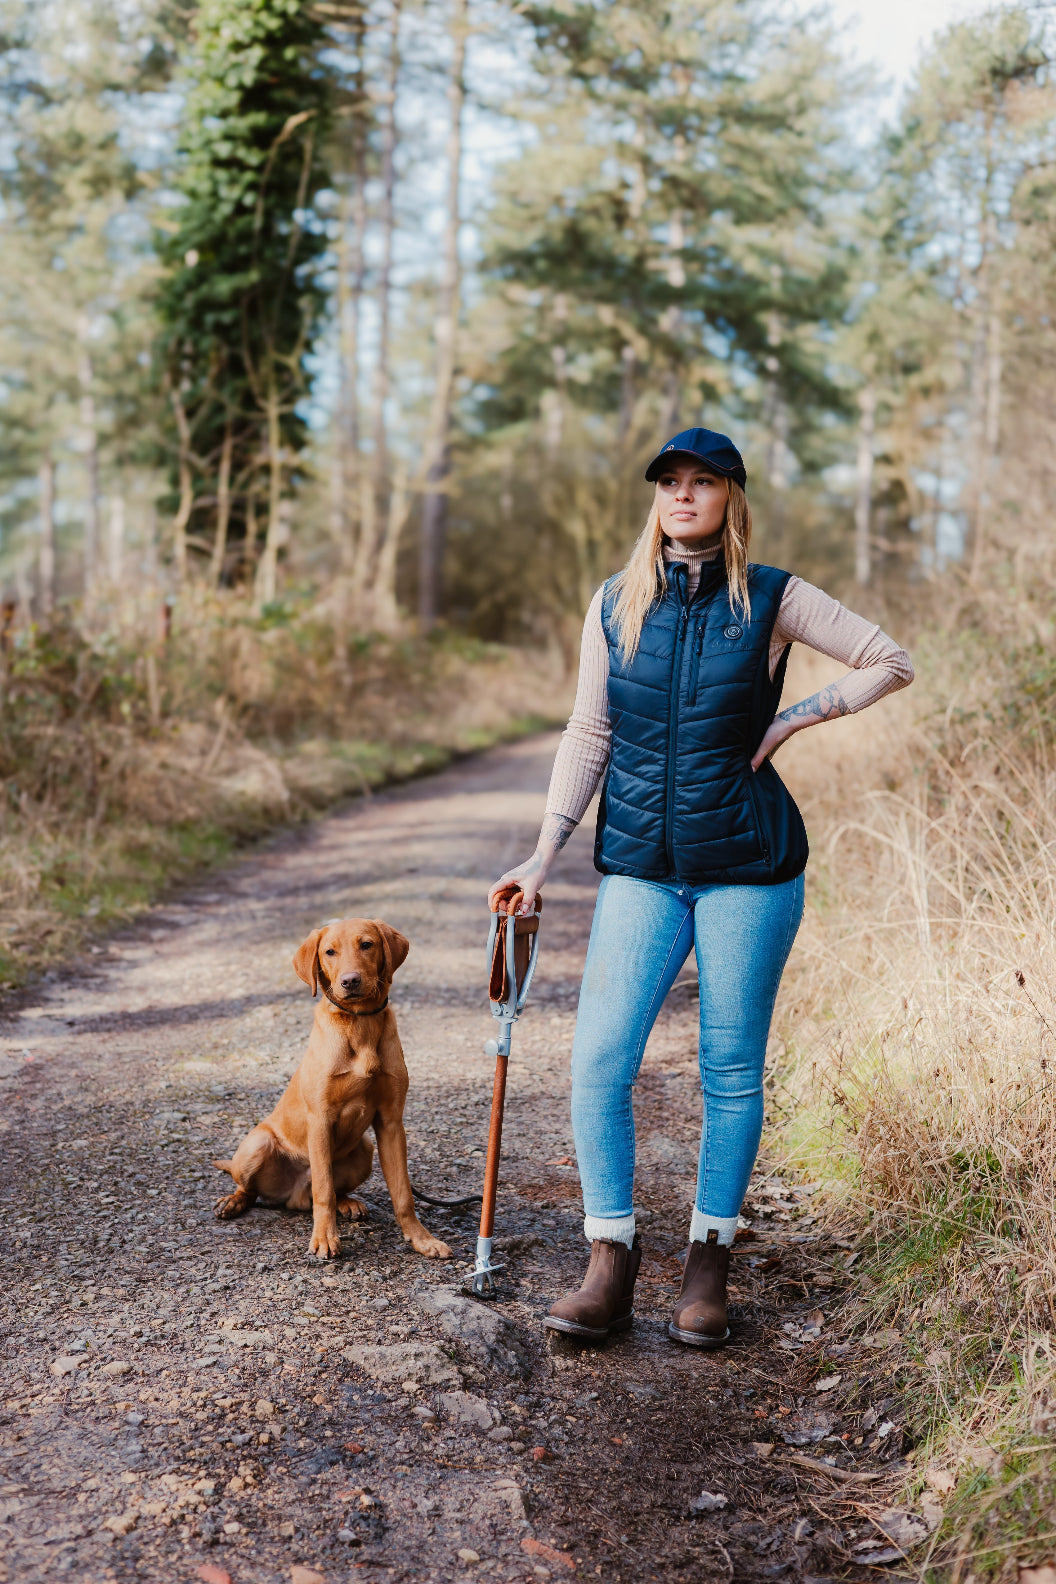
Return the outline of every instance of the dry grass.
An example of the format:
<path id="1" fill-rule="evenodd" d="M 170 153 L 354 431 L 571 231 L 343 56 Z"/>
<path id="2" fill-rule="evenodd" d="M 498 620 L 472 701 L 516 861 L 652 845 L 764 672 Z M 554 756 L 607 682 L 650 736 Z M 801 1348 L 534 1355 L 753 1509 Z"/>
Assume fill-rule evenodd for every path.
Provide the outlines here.
<path id="1" fill-rule="evenodd" d="M 189 595 L 166 641 L 145 640 L 134 631 L 82 634 L 69 625 L 22 635 L 0 671 L 0 767 L 6 794 L 0 805 L 0 988 L 62 957 L 92 929 L 128 917 L 174 880 L 226 856 L 238 843 L 378 785 L 441 767 L 450 757 L 560 719 L 568 690 L 552 659 L 444 637 L 424 642 L 364 636 L 339 643 L 326 617 L 308 608 L 273 609 L 266 621 L 255 619 L 232 598 L 208 601 Z"/>
<path id="2" fill-rule="evenodd" d="M 895 1324 L 903 1334 L 905 1387 L 919 1469 L 938 1463 L 960 1472 L 944 1525 L 921 1577 L 1016 1579 L 1018 1558 L 1048 1559 L 1056 1548 L 1056 1479 L 1051 1465 L 1056 1409 L 1056 1310 L 1056 1131 L 1053 1116 L 1056 1035 L 1052 956 L 1056 926 L 1056 822 L 1054 754 L 1056 663 L 1039 645 L 1017 650 L 1000 636 L 963 643 L 943 634 L 919 645 L 919 683 L 869 716 L 853 718 L 792 744 L 784 770 L 807 809 L 815 847 L 807 917 L 783 1002 L 784 1057 L 775 1073 L 776 1147 L 814 1179 L 826 1182 L 831 1212 L 855 1217 L 866 1233 L 859 1315 L 863 1329 Z"/>

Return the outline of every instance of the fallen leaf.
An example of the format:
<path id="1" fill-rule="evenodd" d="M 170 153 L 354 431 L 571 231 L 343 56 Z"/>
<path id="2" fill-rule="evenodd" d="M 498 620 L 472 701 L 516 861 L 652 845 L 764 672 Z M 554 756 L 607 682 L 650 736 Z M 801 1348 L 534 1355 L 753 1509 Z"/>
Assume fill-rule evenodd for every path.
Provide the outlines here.
<path id="1" fill-rule="evenodd" d="M 810 1327 L 822 1327 L 824 1323 L 825 1317 L 824 1313 L 820 1309 L 816 1309 L 808 1314 L 805 1318 L 803 1324 Z"/>
<path id="2" fill-rule="evenodd" d="M 364 1449 L 361 1444 L 354 1442 L 344 1443 L 344 1450 L 354 1455 L 362 1453 Z"/>
<path id="3" fill-rule="evenodd" d="M 199 1566 L 197 1577 L 205 1584 L 232 1584 L 231 1575 L 226 1571 L 213 1563 L 204 1563 Z"/>
<path id="4" fill-rule="evenodd" d="M 703 1490 L 697 1498 L 690 1500 L 689 1509 L 691 1513 L 696 1514 L 709 1513 L 722 1510 L 728 1503 L 728 1497 L 721 1493 L 713 1493 Z"/>
<path id="5" fill-rule="evenodd" d="M 545 1446 L 539 1445 L 532 1448 L 531 1453 L 534 1462 L 550 1461 L 552 1456 L 548 1449 Z"/>
<path id="6" fill-rule="evenodd" d="M 768 1443 L 752 1442 L 751 1446 L 757 1457 L 766 1458 L 770 1456 L 774 1449 L 773 1443 Z"/>
<path id="7" fill-rule="evenodd" d="M 956 1482 L 956 1475 L 951 1471 L 946 1469 L 934 1468 L 928 1470 L 925 1476 L 926 1484 L 932 1489 L 942 1494 L 947 1494 L 954 1489 Z M 1052 1584 L 1056 1584 L 1055 1576 Z"/>
<path id="8" fill-rule="evenodd" d="M 861 1543 L 853 1548 L 855 1561 L 863 1565 L 877 1565 L 902 1559 L 902 1553 L 899 1549 L 883 1545 L 879 1542 L 874 1540 Z"/>
<path id="9" fill-rule="evenodd" d="M 576 1564 L 575 1558 L 531 1537 L 521 1540 L 521 1549 L 528 1554 L 543 1558 L 552 1563 L 566 1568 L 570 1570 L 575 1570 Z"/>
<path id="10" fill-rule="evenodd" d="M 941 1514 L 915 1513 L 901 1509 L 887 1509 L 871 1518 L 884 1537 L 896 1546 L 904 1550 L 919 1544 L 926 1539 L 936 1526 Z"/>
<path id="11" fill-rule="evenodd" d="M 831 1376 L 818 1380 L 815 1384 L 815 1391 L 819 1393 L 825 1393 L 832 1390 L 839 1385 L 842 1379 L 842 1375 L 838 1373 Z"/>
<path id="12" fill-rule="evenodd" d="M 1056 1566 L 1049 1564 L 1043 1564 L 1039 1566 L 1026 1566 L 1019 1564 L 1018 1584 L 1056 1584 Z"/>
<path id="13" fill-rule="evenodd" d="M 935 1368 L 939 1368 L 949 1364 L 951 1359 L 951 1355 L 950 1350 L 939 1347 L 935 1347 L 929 1351 L 925 1357 L 925 1362 Z"/>
<path id="14" fill-rule="evenodd" d="M 302 1565 L 292 1565 L 290 1570 L 291 1584 L 327 1584 L 324 1575 L 316 1570 Z"/>

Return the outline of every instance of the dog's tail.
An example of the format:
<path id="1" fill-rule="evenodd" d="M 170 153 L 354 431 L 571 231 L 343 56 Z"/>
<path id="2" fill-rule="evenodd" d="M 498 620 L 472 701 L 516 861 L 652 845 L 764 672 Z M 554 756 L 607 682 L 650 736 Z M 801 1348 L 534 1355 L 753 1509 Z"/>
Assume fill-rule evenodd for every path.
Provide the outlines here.
<path id="1" fill-rule="evenodd" d="M 234 1180 L 234 1174 L 232 1168 L 232 1162 L 225 1160 L 214 1160 L 212 1163 L 216 1169 L 227 1172 Z"/>

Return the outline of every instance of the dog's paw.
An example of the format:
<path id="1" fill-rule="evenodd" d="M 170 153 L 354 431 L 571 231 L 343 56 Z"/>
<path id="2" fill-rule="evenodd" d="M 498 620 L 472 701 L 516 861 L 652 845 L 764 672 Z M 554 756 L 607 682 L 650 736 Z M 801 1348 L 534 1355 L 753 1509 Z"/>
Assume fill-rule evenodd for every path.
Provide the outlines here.
<path id="1" fill-rule="evenodd" d="M 336 1258 L 340 1251 L 340 1241 L 336 1227 L 331 1228 L 323 1227 L 314 1230 L 309 1246 L 309 1253 L 320 1259 L 329 1259 Z"/>
<path id="2" fill-rule="evenodd" d="M 336 1206 L 338 1215 L 354 1221 L 362 1221 L 368 1219 L 368 1208 L 364 1202 L 354 1197 L 338 1199 Z"/>
<path id="3" fill-rule="evenodd" d="M 452 1251 L 449 1246 L 433 1235 L 424 1232 L 420 1235 L 412 1236 L 410 1240 L 415 1251 L 426 1257 L 444 1260 L 452 1257 Z"/>
<path id="4" fill-rule="evenodd" d="M 242 1214 L 249 1206 L 249 1199 L 243 1190 L 238 1189 L 218 1199 L 214 1206 L 214 1215 L 219 1219 L 225 1220 L 234 1218 Z"/>

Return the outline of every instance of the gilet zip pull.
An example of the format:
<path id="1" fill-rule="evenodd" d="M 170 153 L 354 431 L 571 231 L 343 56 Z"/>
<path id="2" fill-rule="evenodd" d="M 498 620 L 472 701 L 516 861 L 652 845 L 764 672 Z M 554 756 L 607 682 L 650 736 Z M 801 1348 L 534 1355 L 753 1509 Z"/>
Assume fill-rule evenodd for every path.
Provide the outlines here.
<path id="1" fill-rule="evenodd" d="M 699 623 L 694 646 L 694 655 L 692 663 L 692 680 L 689 701 L 689 706 L 695 706 L 697 702 L 699 677 L 702 660 L 701 660 L 706 628 L 706 616 Z"/>

